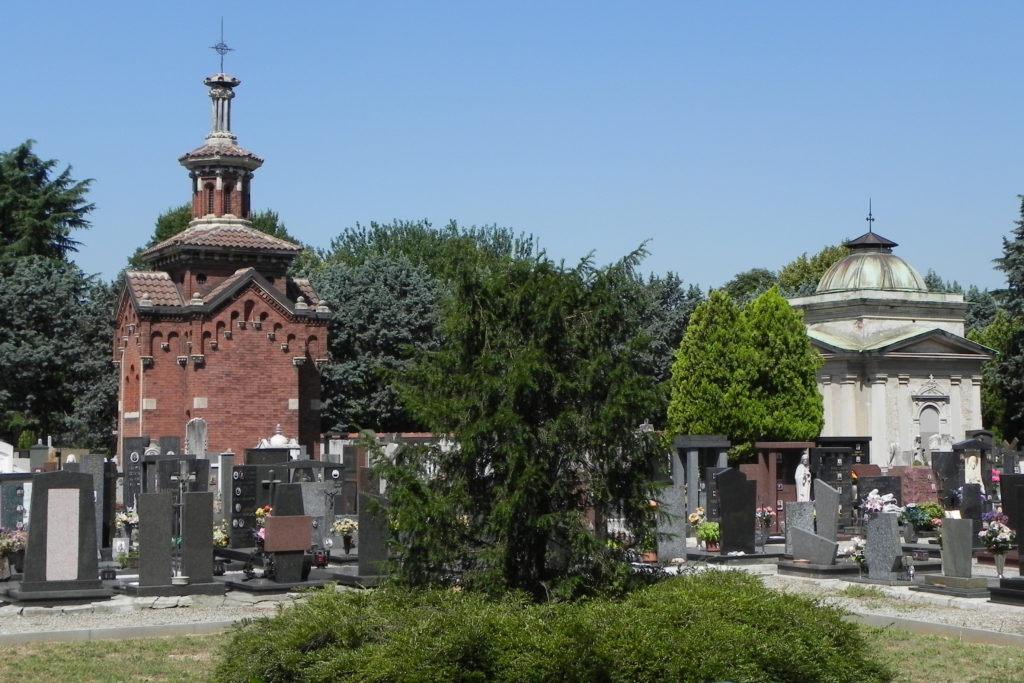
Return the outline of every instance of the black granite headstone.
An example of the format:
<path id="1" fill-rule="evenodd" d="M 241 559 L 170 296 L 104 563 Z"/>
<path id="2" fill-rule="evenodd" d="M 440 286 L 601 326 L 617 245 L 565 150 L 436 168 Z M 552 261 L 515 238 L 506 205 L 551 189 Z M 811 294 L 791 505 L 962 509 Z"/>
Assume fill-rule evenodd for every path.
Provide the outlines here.
<path id="1" fill-rule="evenodd" d="M 183 570 L 193 584 L 211 583 L 213 579 L 213 548 L 212 544 L 213 514 L 213 492 L 189 492 L 184 494 L 182 525 L 182 548 Z"/>
<path id="2" fill-rule="evenodd" d="M 964 470 L 962 460 L 959 453 L 940 451 L 936 451 L 931 453 L 931 467 L 935 473 L 936 483 L 940 501 L 948 510 L 956 507 L 955 491 L 964 484 Z"/>
<path id="3" fill-rule="evenodd" d="M 900 477 L 896 476 L 861 476 L 858 481 L 859 494 L 862 500 L 873 490 L 877 490 L 880 496 L 884 496 L 887 494 L 892 494 L 897 505 L 901 505 L 902 487 L 902 481 Z"/>
<path id="4" fill-rule="evenodd" d="M 720 493 L 718 487 L 716 476 L 726 470 L 719 467 L 706 467 L 704 471 L 705 472 L 706 498 L 706 521 L 721 522 L 721 506 Z"/>
<path id="5" fill-rule="evenodd" d="M 863 459 L 863 454 L 850 447 L 840 446 L 826 446 L 809 449 L 809 465 L 813 478 L 819 479 L 839 492 L 839 505 L 837 523 L 840 528 L 853 524 L 854 502 L 852 480 L 852 467 Z M 861 496 L 863 497 L 863 486 L 860 486 Z"/>
<path id="6" fill-rule="evenodd" d="M 149 444 L 149 436 L 127 437 L 122 440 L 123 446 L 123 489 L 122 498 L 124 506 L 135 508 L 137 504 L 137 496 L 143 492 L 143 467 L 142 462 L 146 446 Z"/>
<path id="7" fill-rule="evenodd" d="M 1001 488 L 1003 512 L 1008 518 L 1008 525 L 1017 532 L 1022 531 L 1020 524 L 1022 520 L 1018 515 L 1019 503 L 1024 497 L 1024 474 L 1004 474 L 1001 478 L 1000 486 Z"/>
<path id="8" fill-rule="evenodd" d="M 982 525 L 981 519 L 984 509 L 982 501 L 981 486 L 978 484 L 965 484 L 962 488 L 962 492 L 960 498 L 959 507 L 961 518 L 974 520 L 974 540 L 977 548 L 983 545 L 977 535 L 981 531 Z"/>
<path id="9" fill-rule="evenodd" d="M 754 554 L 754 535 L 756 500 L 756 482 L 747 479 L 746 475 L 738 470 L 729 468 L 721 471 L 714 477 L 721 506 L 720 530 L 721 534 L 720 549 L 723 554 L 739 551 L 749 554 Z"/>
<path id="10" fill-rule="evenodd" d="M 174 454 L 179 456 L 182 455 L 181 442 L 181 438 L 177 436 L 161 436 L 159 442 L 160 450 L 162 454 Z"/>
<path id="11" fill-rule="evenodd" d="M 29 474 L 0 474 L 0 528 L 11 529 L 19 529 L 23 527 L 29 502 L 26 492 L 25 484 L 33 476 Z"/>
<path id="12" fill-rule="evenodd" d="M 31 526 L 25 560 L 24 578 L 16 594 L 12 592 L 16 599 L 30 599 L 33 594 L 59 594 L 65 597 L 104 591 L 98 576 L 98 567 L 92 478 L 89 474 L 61 471 L 37 474 L 33 479 L 30 521 Z"/>
<path id="13" fill-rule="evenodd" d="M 257 495 L 261 489 L 259 478 L 259 468 L 249 465 L 235 465 L 232 469 L 231 479 L 232 485 L 232 495 L 229 500 L 230 510 L 230 544 L 232 548 L 253 547 L 252 533 L 256 526 L 255 509 L 261 506 Z"/>
<path id="14" fill-rule="evenodd" d="M 245 464 L 250 465 L 277 465 L 289 463 L 289 449 L 273 448 L 266 448 L 264 449 L 247 449 L 245 455 Z"/>
<path id="15" fill-rule="evenodd" d="M 384 573 L 384 565 L 388 560 L 387 543 L 390 532 L 385 514 L 378 508 L 386 503 L 380 492 L 380 482 L 370 468 L 362 467 L 358 469 L 360 480 L 360 499 L 358 507 L 359 542 L 358 553 L 358 570 L 360 576 L 376 576 Z"/>
<path id="16" fill-rule="evenodd" d="M 172 539 L 174 535 L 174 494 L 169 491 L 155 493 L 144 493 L 139 495 L 139 585 L 144 587 L 169 585 L 172 573 Z"/>
<path id="17" fill-rule="evenodd" d="M 302 488 L 301 484 L 283 483 L 275 486 L 272 507 L 274 516 L 300 516 L 304 515 Z M 305 559 L 305 551 L 274 552 L 275 580 L 282 583 L 295 583 L 303 580 L 303 566 Z"/>

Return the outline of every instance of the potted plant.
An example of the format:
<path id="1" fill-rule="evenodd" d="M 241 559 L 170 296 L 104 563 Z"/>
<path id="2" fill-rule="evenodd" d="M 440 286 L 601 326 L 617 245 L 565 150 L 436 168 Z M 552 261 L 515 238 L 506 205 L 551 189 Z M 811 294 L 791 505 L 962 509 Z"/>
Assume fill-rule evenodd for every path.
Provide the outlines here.
<path id="1" fill-rule="evenodd" d="M 720 538 L 720 523 L 705 521 L 698 524 L 696 530 L 696 537 L 698 541 L 704 543 L 705 549 L 709 552 L 713 552 L 718 550 Z"/>
<path id="2" fill-rule="evenodd" d="M 0 527 L 0 581 L 4 581 L 8 580 L 12 577 L 15 563 L 14 556 L 18 554 L 24 553 L 27 539 L 27 534 L 21 530 L 13 529 L 4 530 Z"/>
<path id="3" fill-rule="evenodd" d="M 215 549 L 227 547 L 229 540 L 229 534 L 226 520 L 218 524 L 214 524 L 212 532 L 212 544 Z M 224 575 L 226 571 L 226 567 L 223 558 L 218 558 L 215 553 L 213 574 L 219 576 Z"/>

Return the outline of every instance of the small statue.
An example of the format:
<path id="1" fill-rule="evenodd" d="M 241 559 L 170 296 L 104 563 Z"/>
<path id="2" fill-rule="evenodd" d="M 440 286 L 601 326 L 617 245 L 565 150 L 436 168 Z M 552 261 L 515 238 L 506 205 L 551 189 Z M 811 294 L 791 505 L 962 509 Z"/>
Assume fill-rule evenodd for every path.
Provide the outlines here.
<path id="1" fill-rule="evenodd" d="M 800 462 L 795 471 L 795 479 L 797 502 L 810 501 L 811 481 L 812 477 L 809 467 L 809 457 L 806 449 L 801 457 Z"/>

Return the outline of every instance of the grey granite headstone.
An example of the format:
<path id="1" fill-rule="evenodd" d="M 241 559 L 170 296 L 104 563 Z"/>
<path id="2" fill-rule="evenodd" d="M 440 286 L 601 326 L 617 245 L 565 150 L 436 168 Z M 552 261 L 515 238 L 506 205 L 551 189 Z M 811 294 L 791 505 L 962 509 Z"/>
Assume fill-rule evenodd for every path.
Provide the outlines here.
<path id="1" fill-rule="evenodd" d="M 670 456 L 671 470 L 670 474 L 672 482 L 658 491 L 659 513 L 657 520 L 657 545 L 659 561 L 665 562 L 677 557 L 685 557 L 686 549 L 686 515 L 685 488 L 682 484 L 683 480 L 683 465 L 677 452 L 672 452 Z"/>
<path id="2" fill-rule="evenodd" d="M 299 484 L 301 489 L 304 513 L 312 518 L 314 526 L 313 533 L 314 541 L 322 544 L 322 540 L 330 536 L 330 526 L 334 519 L 333 506 L 328 506 L 328 493 L 333 493 L 336 489 L 333 481 L 325 482 L 306 482 Z"/>
<path id="3" fill-rule="evenodd" d="M 169 491 L 155 493 L 144 493 L 139 495 L 139 585 L 143 587 L 164 586 L 171 584 L 172 568 L 172 539 L 174 535 L 174 512 L 173 508 L 174 494 Z"/>
<path id="4" fill-rule="evenodd" d="M 973 520 L 945 518 L 941 529 L 942 543 L 942 565 L 943 575 L 953 577 L 970 578 L 972 574 L 973 528 Z"/>
<path id="5" fill-rule="evenodd" d="M 814 506 L 813 502 L 807 501 L 802 501 L 798 502 L 785 502 L 786 535 L 785 550 L 787 555 L 793 556 L 792 531 L 796 529 L 800 529 L 811 533 L 815 532 Z"/>
<path id="6" fill-rule="evenodd" d="M 792 529 L 793 558 L 808 560 L 811 564 L 822 565 L 831 565 L 835 564 L 838 548 L 838 543 L 802 529 Z"/>
<path id="7" fill-rule="evenodd" d="M 104 477 L 106 457 L 102 455 L 87 454 L 80 456 L 78 464 L 78 471 L 87 473 L 93 477 L 94 486 L 95 514 L 95 522 L 97 538 L 97 548 L 102 547 L 103 535 L 103 509 L 105 505 Z"/>
<path id="8" fill-rule="evenodd" d="M 59 591 L 88 591 L 103 588 L 98 576 L 95 522 L 95 505 L 93 501 L 93 481 L 90 474 L 58 471 L 38 474 L 33 478 L 30 521 L 31 528 L 26 552 L 24 578 L 19 588 L 20 593 L 39 593 Z"/>
<path id="9" fill-rule="evenodd" d="M 719 472 L 715 477 L 720 503 L 721 525 L 720 529 L 721 535 L 720 546 L 722 554 L 733 552 L 755 553 L 754 535 L 756 500 L 756 482 L 747 479 L 746 475 L 735 469 L 729 468 Z"/>
<path id="10" fill-rule="evenodd" d="M 186 423 L 186 453 L 200 459 L 206 459 L 207 437 L 207 424 L 205 420 L 201 418 L 193 418 Z"/>
<path id="11" fill-rule="evenodd" d="M 888 581 L 894 580 L 900 569 L 897 564 L 900 563 L 902 546 L 898 530 L 898 515 L 894 513 L 881 513 L 868 521 L 865 557 L 868 567 L 868 577 L 873 580 Z"/>
<path id="12" fill-rule="evenodd" d="M 815 530 L 818 536 L 833 542 L 837 540 L 838 524 L 840 512 L 840 491 L 819 479 L 815 479 L 813 483 L 814 491 Z"/>
<path id="13" fill-rule="evenodd" d="M 203 584 L 213 582 L 213 552 L 212 539 L 213 517 L 213 492 L 188 492 L 184 494 L 182 524 L 182 549 L 183 571 L 192 584 Z"/>
<path id="14" fill-rule="evenodd" d="M 232 475 L 235 457 L 232 453 L 218 454 L 218 464 L 219 487 L 221 504 L 219 517 L 218 521 L 228 520 L 229 525 L 232 518 L 233 506 L 232 502 L 233 498 L 233 482 Z"/>
<path id="15" fill-rule="evenodd" d="M 376 506 L 382 505 L 386 502 L 380 492 L 380 483 L 378 478 L 374 476 L 370 468 L 359 467 L 360 493 L 358 511 L 359 539 L 358 556 L 358 571 L 360 576 L 377 576 L 383 574 L 388 557 L 387 544 L 389 532 L 386 516 L 383 511 L 372 509 Z"/>

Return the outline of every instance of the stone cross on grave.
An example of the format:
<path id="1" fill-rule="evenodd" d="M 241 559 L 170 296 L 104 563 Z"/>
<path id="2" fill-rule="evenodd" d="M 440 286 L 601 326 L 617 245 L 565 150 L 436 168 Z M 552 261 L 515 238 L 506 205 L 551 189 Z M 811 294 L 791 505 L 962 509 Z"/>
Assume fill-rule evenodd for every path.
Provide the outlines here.
<path id="1" fill-rule="evenodd" d="M 265 491 L 263 499 L 269 501 L 274 501 L 274 497 L 277 486 L 283 482 L 279 479 L 275 479 L 275 469 L 272 468 L 267 471 L 267 479 L 260 480 L 260 485 Z"/>

